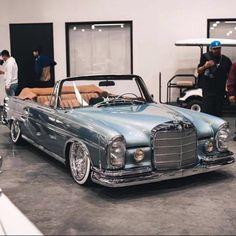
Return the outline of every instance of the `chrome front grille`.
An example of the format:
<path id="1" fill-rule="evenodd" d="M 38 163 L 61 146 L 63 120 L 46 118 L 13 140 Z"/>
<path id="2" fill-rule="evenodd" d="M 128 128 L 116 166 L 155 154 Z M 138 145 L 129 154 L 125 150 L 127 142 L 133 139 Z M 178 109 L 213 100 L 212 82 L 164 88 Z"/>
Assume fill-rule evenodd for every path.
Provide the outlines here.
<path id="1" fill-rule="evenodd" d="M 176 124 L 172 123 L 166 123 L 161 125 L 154 128 L 152 132 L 153 156 L 154 156 L 153 160 L 154 166 L 157 170 L 162 170 L 179 169 L 188 167 L 196 164 L 198 160 L 197 155 L 197 138 L 196 131 L 192 124 L 181 122 Z"/>

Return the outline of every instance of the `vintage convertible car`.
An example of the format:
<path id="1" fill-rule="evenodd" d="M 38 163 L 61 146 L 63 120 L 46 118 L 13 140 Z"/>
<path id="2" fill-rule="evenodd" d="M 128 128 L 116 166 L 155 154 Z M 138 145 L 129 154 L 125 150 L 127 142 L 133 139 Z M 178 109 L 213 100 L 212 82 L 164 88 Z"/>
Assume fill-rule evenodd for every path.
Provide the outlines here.
<path id="1" fill-rule="evenodd" d="M 226 121 L 216 117 L 182 108 L 160 104 L 154 102 L 143 81 L 138 75 L 94 75 L 63 79 L 57 82 L 54 88 L 24 88 L 19 96 L 5 99 L 2 121 L 10 127 L 10 135 L 13 143 L 19 143 L 22 139 L 26 140 L 57 159 L 69 167 L 73 177 L 78 184 L 87 184 L 91 180 L 104 186 L 115 187 L 147 183 L 188 176 L 215 170 L 221 167 L 234 163 L 234 154 L 228 150 L 229 127 Z"/>

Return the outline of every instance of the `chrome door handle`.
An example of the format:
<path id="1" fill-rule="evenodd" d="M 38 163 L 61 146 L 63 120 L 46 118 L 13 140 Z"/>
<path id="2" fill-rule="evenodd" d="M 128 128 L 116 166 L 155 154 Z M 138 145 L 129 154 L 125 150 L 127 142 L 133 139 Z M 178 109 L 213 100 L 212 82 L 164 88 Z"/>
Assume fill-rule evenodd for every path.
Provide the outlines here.
<path id="1" fill-rule="evenodd" d="M 23 108 L 24 115 L 29 115 L 29 109 L 30 108 L 27 107 Z"/>

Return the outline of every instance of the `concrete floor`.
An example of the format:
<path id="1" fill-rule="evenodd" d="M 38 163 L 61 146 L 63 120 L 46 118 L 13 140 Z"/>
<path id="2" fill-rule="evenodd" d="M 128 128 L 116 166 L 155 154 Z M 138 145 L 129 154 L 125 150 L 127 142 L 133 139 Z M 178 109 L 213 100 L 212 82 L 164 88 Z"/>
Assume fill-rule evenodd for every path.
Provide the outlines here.
<path id="1" fill-rule="evenodd" d="M 223 170 L 191 177 L 152 184 L 116 189 L 109 189 L 95 184 L 89 187 L 83 187 L 76 184 L 66 169 L 60 163 L 28 144 L 21 146 L 16 146 L 11 143 L 9 136 L 9 130 L 4 126 L 0 124 L 0 153 L 4 158 L 3 171 L 0 177 L 0 186 L 4 192 L 27 217 L 36 225 L 43 234 L 50 235 L 105 235 L 125 235 L 129 234 L 152 235 L 179 234 L 236 235 L 236 164 Z M 230 122 L 231 128 L 235 131 L 234 118 L 226 117 Z M 230 141 L 231 150 L 236 153 L 236 142 Z"/>

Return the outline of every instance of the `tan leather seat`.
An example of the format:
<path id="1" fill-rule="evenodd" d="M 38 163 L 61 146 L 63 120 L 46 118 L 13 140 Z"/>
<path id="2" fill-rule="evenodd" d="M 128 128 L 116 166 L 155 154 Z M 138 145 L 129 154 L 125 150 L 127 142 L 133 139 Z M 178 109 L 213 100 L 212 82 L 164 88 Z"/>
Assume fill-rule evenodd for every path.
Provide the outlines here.
<path id="1" fill-rule="evenodd" d="M 49 106 L 51 97 L 52 89 L 53 88 L 25 88 L 23 92 L 20 94 L 19 98 L 24 99 L 31 99 L 31 100 L 35 99 L 35 100 L 39 105 L 48 106 Z M 64 109 L 65 108 L 75 108 L 80 107 L 80 103 L 77 99 L 75 94 L 71 87 L 66 87 L 65 92 L 64 94 L 64 89 L 59 99 L 59 106 Z M 100 92 L 98 88 L 94 88 L 93 86 L 81 86 L 81 95 L 84 100 L 89 104 L 89 100 L 92 98 L 97 98 L 100 96 Z M 67 92 L 71 91 L 71 93 Z"/>
<path id="2" fill-rule="evenodd" d="M 97 93 L 92 93 L 94 92 L 90 93 L 81 93 L 82 98 L 89 104 L 89 100 L 92 98 L 98 98 L 99 96 L 99 94 Z"/>
<path id="3" fill-rule="evenodd" d="M 63 94 L 61 95 L 59 101 L 60 99 L 60 107 L 64 109 L 65 108 L 75 108 L 80 107 L 80 104 L 78 100 L 77 99 L 75 94 L 71 93 L 72 94 Z M 93 93 L 81 93 L 82 98 L 89 104 L 89 100 L 92 98 L 96 98 L 99 97 L 99 94 L 95 92 L 96 93 L 91 92 Z"/>
<path id="4" fill-rule="evenodd" d="M 65 100 L 61 100 L 60 103 L 60 107 L 64 109 L 67 108 L 76 108 L 80 107 L 80 104 L 77 99 L 63 99 Z"/>
<path id="5" fill-rule="evenodd" d="M 51 97 L 51 95 L 44 95 L 42 96 L 37 96 L 37 103 L 41 105 L 44 105 L 49 106 L 50 101 Z"/>

